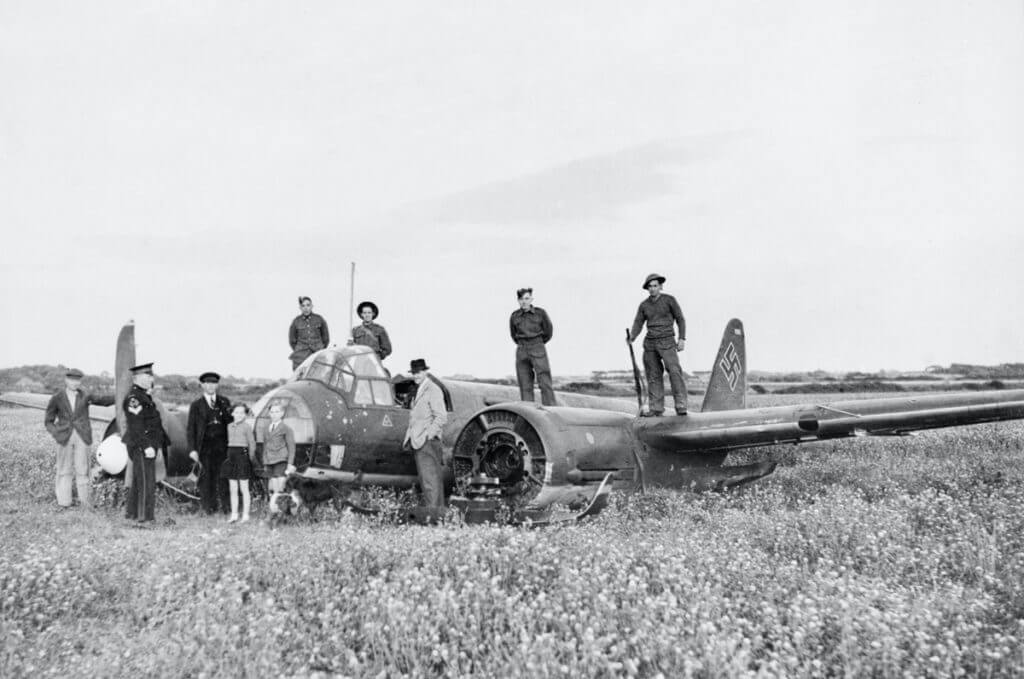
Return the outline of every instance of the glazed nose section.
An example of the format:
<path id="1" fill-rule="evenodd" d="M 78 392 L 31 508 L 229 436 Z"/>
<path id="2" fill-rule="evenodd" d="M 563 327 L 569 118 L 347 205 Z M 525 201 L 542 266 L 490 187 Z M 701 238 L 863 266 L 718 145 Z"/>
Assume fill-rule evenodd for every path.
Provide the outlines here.
<path id="1" fill-rule="evenodd" d="M 258 447 L 262 453 L 270 433 L 270 427 L 273 422 L 272 411 L 280 407 L 283 415 L 282 421 L 292 432 L 296 449 L 295 460 L 297 466 L 309 465 L 316 436 L 316 425 L 310 405 L 302 393 L 285 387 L 281 387 L 265 395 L 254 409 L 255 419 L 253 427 Z"/>

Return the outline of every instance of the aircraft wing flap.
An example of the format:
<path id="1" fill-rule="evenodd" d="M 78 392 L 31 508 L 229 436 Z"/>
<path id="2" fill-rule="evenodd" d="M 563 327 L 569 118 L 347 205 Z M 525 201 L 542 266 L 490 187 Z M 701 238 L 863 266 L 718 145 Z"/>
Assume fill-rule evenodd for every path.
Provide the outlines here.
<path id="1" fill-rule="evenodd" d="M 1000 394 L 987 400 L 954 396 L 944 400 L 932 399 L 923 402 L 919 399 L 888 400 L 884 403 L 888 410 L 878 410 L 881 401 L 866 400 L 855 404 L 843 404 L 849 411 L 826 406 L 800 406 L 763 409 L 761 422 L 751 422 L 749 417 L 735 423 L 721 422 L 700 423 L 701 415 L 689 417 L 676 428 L 662 426 L 641 430 L 639 434 L 645 443 L 660 449 L 696 452 L 705 451 L 709 452 L 783 443 L 797 443 L 867 434 L 878 435 L 902 434 L 921 430 L 1024 418 L 1024 403 L 1019 392 L 1008 396 L 1009 400 L 999 400 Z"/>

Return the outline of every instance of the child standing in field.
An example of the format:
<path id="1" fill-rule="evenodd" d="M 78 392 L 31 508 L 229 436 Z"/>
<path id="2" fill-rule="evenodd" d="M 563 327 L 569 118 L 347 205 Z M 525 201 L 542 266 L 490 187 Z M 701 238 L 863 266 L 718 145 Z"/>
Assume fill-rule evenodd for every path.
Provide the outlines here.
<path id="1" fill-rule="evenodd" d="M 269 412 L 271 421 L 266 434 L 264 445 L 264 463 L 271 493 L 269 511 L 271 515 L 278 511 L 277 503 L 278 495 L 283 491 L 287 475 L 295 472 L 294 462 L 295 450 L 294 434 L 288 425 L 283 422 L 284 410 L 280 404 L 273 404 Z"/>
<path id="2" fill-rule="evenodd" d="M 228 522 L 233 523 L 239 520 L 238 509 L 238 495 L 241 490 L 242 504 L 242 523 L 250 520 L 251 499 L 249 481 L 252 476 L 252 460 L 255 454 L 255 440 L 252 429 L 245 419 L 249 411 L 247 405 L 239 403 L 232 408 L 233 421 L 227 425 L 228 437 L 227 459 L 221 471 L 222 477 L 228 479 L 231 513 Z"/>

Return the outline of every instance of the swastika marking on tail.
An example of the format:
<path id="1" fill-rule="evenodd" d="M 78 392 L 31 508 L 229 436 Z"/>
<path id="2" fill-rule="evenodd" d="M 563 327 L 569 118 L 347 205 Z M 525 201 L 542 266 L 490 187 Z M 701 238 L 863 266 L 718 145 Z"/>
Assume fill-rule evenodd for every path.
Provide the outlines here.
<path id="1" fill-rule="evenodd" d="M 719 365 L 728 382 L 730 389 L 734 391 L 743 369 L 738 353 L 735 349 L 734 345 L 731 341 L 723 353 Z"/>

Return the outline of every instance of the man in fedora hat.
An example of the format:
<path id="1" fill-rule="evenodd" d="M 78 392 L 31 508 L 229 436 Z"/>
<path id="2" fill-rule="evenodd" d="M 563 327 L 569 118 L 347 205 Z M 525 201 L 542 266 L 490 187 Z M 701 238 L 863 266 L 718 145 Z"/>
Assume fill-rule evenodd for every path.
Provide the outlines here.
<path id="1" fill-rule="evenodd" d="M 684 349 L 686 329 L 685 320 L 678 303 L 674 297 L 661 291 L 666 277 L 653 273 L 646 277 L 643 286 L 650 295 L 640 304 L 629 336 L 630 342 L 635 341 L 646 322 L 647 332 L 644 342 L 643 364 L 648 383 L 650 403 L 650 416 L 662 416 L 665 408 L 663 372 L 668 371 L 677 415 L 687 415 L 687 391 L 678 355 Z M 679 334 L 678 343 L 675 337 L 674 324 L 678 324 Z"/>
<path id="2" fill-rule="evenodd" d="M 292 361 L 293 371 L 309 356 L 313 353 L 328 346 L 330 338 L 327 323 L 321 316 L 312 312 L 313 304 L 310 297 L 301 295 L 298 299 L 301 313 L 293 319 L 289 329 L 289 341 L 292 351 L 289 357 Z"/>
<path id="3" fill-rule="evenodd" d="M 151 395 L 154 382 L 152 362 L 131 367 L 133 385 L 122 405 L 126 419 L 126 429 L 122 438 L 132 465 L 132 479 L 126 504 L 126 518 L 144 523 L 154 521 L 155 497 L 155 462 L 157 454 L 162 450 L 167 451 L 170 441 L 162 425 L 161 415 Z"/>
<path id="4" fill-rule="evenodd" d="M 72 478 L 74 477 L 80 505 L 90 508 L 90 484 L 89 473 L 90 447 L 92 442 L 92 427 L 89 411 L 89 404 L 108 406 L 115 404 L 114 396 L 97 396 L 81 388 L 82 372 L 77 369 L 69 369 L 65 372 L 63 388 L 52 396 L 47 406 L 44 418 L 44 426 L 58 444 L 56 459 L 56 478 L 55 487 L 58 506 L 63 509 L 72 506 Z"/>
<path id="5" fill-rule="evenodd" d="M 357 312 L 362 320 L 361 324 L 352 329 L 352 344 L 368 346 L 374 349 L 382 361 L 392 353 L 392 348 L 387 332 L 384 327 L 374 322 L 379 314 L 378 306 L 373 301 L 362 301 L 357 308 Z"/>
<path id="6" fill-rule="evenodd" d="M 425 359 L 411 360 L 410 371 L 417 386 L 417 391 L 412 404 L 408 427 L 403 444 L 403 450 L 413 450 L 423 498 L 423 518 L 426 522 L 435 523 L 443 516 L 445 510 L 443 472 L 444 464 L 441 440 L 442 429 L 448 420 L 442 388 L 430 377 Z"/>
<path id="7" fill-rule="evenodd" d="M 202 509 L 208 514 L 212 514 L 220 507 L 224 514 L 228 512 L 229 505 L 226 479 L 221 479 L 220 471 L 226 459 L 228 438 L 227 425 L 232 421 L 230 401 L 217 393 L 221 376 L 211 371 L 200 375 L 199 379 L 203 394 L 190 404 L 186 430 L 190 458 L 202 466 L 198 486 Z"/>

